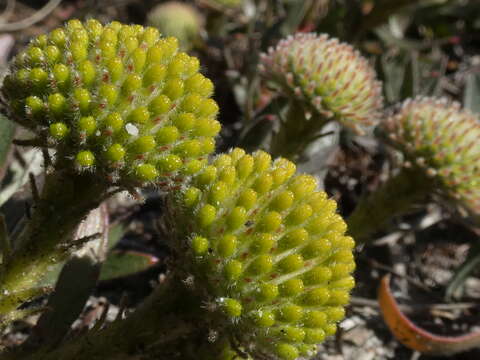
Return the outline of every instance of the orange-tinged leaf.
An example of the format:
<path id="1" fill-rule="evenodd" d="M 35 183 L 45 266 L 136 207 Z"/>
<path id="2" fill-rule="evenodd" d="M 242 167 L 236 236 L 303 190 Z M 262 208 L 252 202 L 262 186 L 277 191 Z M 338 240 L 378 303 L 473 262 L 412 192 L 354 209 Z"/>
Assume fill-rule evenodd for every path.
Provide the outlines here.
<path id="1" fill-rule="evenodd" d="M 412 349 L 428 355 L 450 355 L 466 351 L 480 346 L 480 331 L 458 336 L 446 336 L 436 335 L 418 327 L 409 320 L 401 311 L 397 303 L 390 290 L 390 277 L 387 275 L 382 278 L 379 289 L 378 298 L 383 318 L 396 339 L 404 345 Z"/>

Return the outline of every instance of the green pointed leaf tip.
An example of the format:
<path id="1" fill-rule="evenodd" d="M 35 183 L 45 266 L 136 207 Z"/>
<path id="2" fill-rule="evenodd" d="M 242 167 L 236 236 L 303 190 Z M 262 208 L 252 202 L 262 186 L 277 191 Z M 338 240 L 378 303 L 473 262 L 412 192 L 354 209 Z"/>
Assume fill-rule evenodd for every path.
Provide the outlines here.
<path id="1" fill-rule="evenodd" d="M 29 127 L 41 141 L 57 148 L 59 162 L 79 171 L 90 171 L 103 179 L 125 185 L 136 185 L 144 182 L 173 183 L 173 178 L 193 169 L 190 163 L 202 159 L 215 149 L 214 138 L 221 128 L 216 118 L 218 106 L 211 98 L 214 84 L 200 73 L 198 59 L 178 50 L 177 38 L 160 36 L 158 29 L 114 22 L 104 25 L 93 19 L 83 23 L 73 19 L 63 27 L 36 38 L 15 58 L 5 79 L 2 91 L 10 106 L 11 118 Z"/>
<path id="2" fill-rule="evenodd" d="M 383 102 L 381 84 L 376 78 L 375 72 L 366 59 L 361 56 L 353 47 L 334 38 L 329 38 L 327 34 L 299 33 L 280 41 L 276 47 L 261 55 L 259 70 L 264 77 L 276 84 L 288 95 L 303 101 L 324 116 L 328 118 L 336 119 L 343 125 L 354 130 L 358 133 L 363 133 L 364 128 L 374 125 L 378 122 Z"/>
<path id="3" fill-rule="evenodd" d="M 275 359 L 295 359 L 300 356 L 312 356 L 316 350 L 316 345 L 335 332 L 337 322 L 344 318 L 344 306 L 348 303 L 350 291 L 354 285 L 352 274 L 355 267 L 352 250 L 354 246 L 353 238 L 345 235 L 346 224 L 336 212 L 336 203 L 323 192 L 317 190 L 316 179 L 308 175 L 295 175 L 296 167 L 292 162 L 281 158 L 273 161 L 267 153 L 258 151 L 250 155 L 238 148 L 229 153 L 220 155 L 193 178 L 193 185 L 176 196 L 177 208 L 184 209 L 172 219 L 177 229 L 192 229 L 189 233 L 180 235 L 179 239 L 187 238 L 190 251 L 181 250 L 184 257 L 178 264 L 191 274 L 210 297 L 205 301 L 217 303 L 225 323 L 217 324 L 220 328 L 228 326 L 242 342 L 242 348 L 251 350 L 252 354 L 268 354 Z M 178 242 L 180 248 L 185 250 L 185 244 Z"/>
<path id="4" fill-rule="evenodd" d="M 405 160 L 405 166 L 416 166 L 429 176 L 437 180 L 440 185 L 440 191 L 449 201 L 453 201 L 462 206 L 475 215 L 480 215 L 480 148 L 477 143 L 480 136 L 480 119 L 467 110 L 463 110 L 458 103 L 443 99 L 421 97 L 407 100 L 380 125 L 392 145 L 403 153 Z"/>

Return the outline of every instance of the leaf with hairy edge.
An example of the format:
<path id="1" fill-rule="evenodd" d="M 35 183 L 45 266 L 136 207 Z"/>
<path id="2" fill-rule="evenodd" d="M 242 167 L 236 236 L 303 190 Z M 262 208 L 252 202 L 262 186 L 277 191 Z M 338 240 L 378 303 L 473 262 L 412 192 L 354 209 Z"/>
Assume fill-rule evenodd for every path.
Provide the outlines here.
<path id="1" fill-rule="evenodd" d="M 384 320 L 397 340 L 407 347 L 425 354 L 432 355 L 441 355 L 446 356 L 470 350 L 474 348 L 480 347 L 480 331 L 470 333 L 465 335 L 457 336 L 442 336 L 433 334 L 413 324 L 401 311 L 390 290 L 390 276 L 387 275 L 382 278 L 379 289 L 378 295 L 378 299 Z"/>

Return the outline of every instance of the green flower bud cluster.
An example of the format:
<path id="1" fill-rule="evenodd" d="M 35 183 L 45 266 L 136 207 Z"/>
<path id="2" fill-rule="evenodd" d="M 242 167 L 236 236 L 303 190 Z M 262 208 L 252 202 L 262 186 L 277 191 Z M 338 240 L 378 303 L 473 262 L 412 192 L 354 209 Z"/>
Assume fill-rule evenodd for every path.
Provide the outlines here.
<path id="1" fill-rule="evenodd" d="M 177 38 L 181 44 L 182 48 L 187 49 L 191 47 L 194 40 L 199 37 L 202 27 L 203 20 L 199 12 L 192 6 L 185 3 L 174 1 L 170 1 L 159 5 L 152 9 L 148 16 L 148 24 L 156 28 L 165 36 L 172 36 Z"/>
<path id="2" fill-rule="evenodd" d="M 187 242 L 179 242 L 180 266 L 195 278 L 194 287 L 202 290 L 209 309 L 220 314 L 216 324 L 218 333 L 233 333 L 244 350 L 253 355 L 262 355 L 274 359 L 291 360 L 315 354 L 317 345 L 327 336 L 335 333 L 337 322 L 344 318 L 344 306 L 349 302 L 349 292 L 355 284 L 351 274 L 355 267 L 352 251 L 355 243 L 351 237 L 345 236 L 346 224 L 336 212 L 336 202 L 328 198 L 324 192 L 317 191 L 317 181 L 310 175 L 295 175 L 296 169 L 294 164 L 283 158 L 272 161 L 270 155 L 260 150 L 250 155 L 237 148 L 226 154 L 219 155 L 192 178 L 191 186 L 185 189 L 173 207 L 175 228 L 186 230 L 190 236 Z"/>
<path id="3" fill-rule="evenodd" d="M 382 108 L 381 83 L 376 80 L 376 74 L 367 61 L 349 44 L 341 43 L 336 39 L 331 39 L 325 34 L 318 35 L 314 33 L 300 33 L 280 41 L 276 47 L 261 55 L 260 71 L 265 78 L 280 86 L 288 95 L 301 100 L 327 119 L 335 119 L 345 126 L 354 130 L 358 133 L 363 133 L 363 127 L 374 125 L 380 117 L 380 109 Z"/>
<path id="4" fill-rule="evenodd" d="M 56 150 L 56 166 L 91 172 L 111 183 L 129 186 L 151 182 L 172 182 L 178 172 L 192 173 L 200 167 L 201 160 L 213 151 L 215 146 L 214 138 L 220 130 L 220 124 L 215 119 L 219 107 L 211 98 L 214 83 L 199 73 L 199 60 L 178 50 L 177 40 L 173 38 L 161 38 L 157 29 L 135 25 L 122 25 L 116 21 L 104 26 L 94 19 L 83 23 L 77 20 L 70 20 L 65 27 L 56 29 L 31 41 L 30 45 L 14 59 L 10 72 L 5 79 L 2 92 L 9 105 L 12 119 L 29 128 L 38 137 L 35 142 Z"/>
<path id="5" fill-rule="evenodd" d="M 443 99 L 420 97 L 419 98 L 406 100 L 397 111 L 387 118 L 381 125 L 391 144 L 403 153 L 406 167 L 417 167 L 428 176 L 437 180 L 440 185 L 441 194 L 454 201 L 473 214 L 480 215 L 480 147 L 477 142 L 480 137 L 480 120 L 469 111 L 460 109 L 460 104 Z"/>

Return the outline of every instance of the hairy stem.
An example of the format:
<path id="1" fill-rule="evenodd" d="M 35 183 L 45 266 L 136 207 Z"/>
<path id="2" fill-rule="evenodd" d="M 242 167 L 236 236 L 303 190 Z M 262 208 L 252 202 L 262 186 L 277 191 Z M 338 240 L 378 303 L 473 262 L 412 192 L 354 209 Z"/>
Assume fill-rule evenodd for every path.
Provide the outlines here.
<path id="1" fill-rule="evenodd" d="M 365 243 L 374 240 L 373 235 L 385 228 L 394 216 L 405 214 L 410 209 L 413 204 L 426 198 L 431 191 L 433 184 L 432 180 L 414 169 L 402 169 L 398 174 L 388 180 L 386 183 L 373 193 L 362 199 L 347 220 L 347 223 L 350 235 L 355 239 L 357 243 Z"/>
<path id="2" fill-rule="evenodd" d="M 102 360 L 111 360 L 139 358 L 144 359 L 180 359 L 184 360 L 203 359 L 203 349 L 206 340 L 204 312 L 201 308 L 200 300 L 187 289 L 182 282 L 175 279 L 170 279 L 159 285 L 155 290 L 134 312 L 124 319 L 115 321 L 98 330 L 92 330 L 53 349 L 41 349 L 33 354 L 11 351 L 0 356 L 0 360 Z M 211 350 L 209 354 L 205 359 L 213 359 Z"/>
<path id="3" fill-rule="evenodd" d="M 87 215 L 89 211 L 97 207 L 104 198 L 109 188 L 88 175 L 71 175 L 58 170 L 46 175 L 45 183 L 39 198 L 33 207 L 33 213 L 25 228 L 14 242 L 11 255 L 3 261 L 0 267 L 0 324 L 8 322 L 10 314 L 14 311 L 24 302 L 37 295 L 36 288 L 38 281 L 50 266 L 65 259 L 72 245 L 72 236 L 77 226 Z"/>

